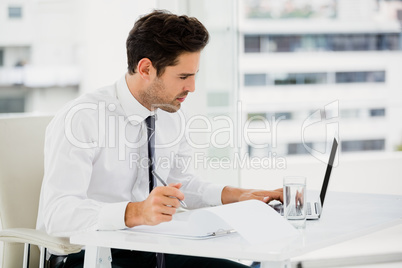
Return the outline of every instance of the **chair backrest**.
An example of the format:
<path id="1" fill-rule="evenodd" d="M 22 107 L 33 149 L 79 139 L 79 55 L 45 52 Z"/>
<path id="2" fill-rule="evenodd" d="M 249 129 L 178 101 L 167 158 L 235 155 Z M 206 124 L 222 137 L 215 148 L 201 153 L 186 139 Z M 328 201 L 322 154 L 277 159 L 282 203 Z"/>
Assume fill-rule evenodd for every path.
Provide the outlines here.
<path id="1" fill-rule="evenodd" d="M 44 145 L 45 131 L 47 126 L 52 118 L 51 116 L 27 116 L 25 117 L 12 117 L 0 118 L 0 221 L 2 229 L 11 228 L 31 228 L 35 229 L 41 185 L 43 177 Z M 3 256 L 0 255 L 1 262 L 4 268 L 22 266 L 22 256 L 23 245 L 16 245 L 5 243 L 3 250 Z M 16 256 L 20 257 L 17 261 Z"/>

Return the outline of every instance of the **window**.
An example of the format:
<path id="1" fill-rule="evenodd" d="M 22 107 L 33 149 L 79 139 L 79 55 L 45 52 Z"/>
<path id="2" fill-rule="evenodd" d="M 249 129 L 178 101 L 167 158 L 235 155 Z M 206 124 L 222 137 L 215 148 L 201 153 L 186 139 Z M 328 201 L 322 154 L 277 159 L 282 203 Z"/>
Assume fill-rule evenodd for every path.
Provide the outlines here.
<path id="1" fill-rule="evenodd" d="M 385 71 L 375 71 L 373 72 L 367 72 L 366 82 L 385 82 Z"/>
<path id="2" fill-rule="evenodd" d="M 273 113 L 267 113 L 266 116 L 268 120 L 271 120 L 273 116 L 277 121 L 280 117 L 280 120 L 291 120 L 293 118 L 293 114 L 290 112 L 277 112 Z"/>
<path id="3" fill-rule="evenodd" d="M 266 74 L 262 73 L 258 74 L 244 74 L 244 87 L 262 86 L 271 85 L 277 86 L 292 85 L 326 84 L 331 83 L 333 81 L 328 79 L 329 75 L 336 77 L 335 78 L 335 83 L 385 83 L 385 71 L 355 71 L 353 72 L 346 72 L 326 73 L 298 73 Z"/>
<path id="4" fill-rule="evenodd" d="M 360 110 L 358 109 L 342 109 L 340 112 L 341 119 L 342 118 L 359 118 L 360 116 Z"/>
<path id="5" fill-rule="evenodd" d="M 306 144 L 300 143 L 289 143 L 288 146 L 288 155 L 292 155 L 307 154 L 308 152 L 304 146 L 306 146 L 312 148 L 312 143 L 304 143 Z"/>
<path id="6" fill-rule="evenodd" d="M 303 1 L 297 0 L 278 1 L 276 0 L 249 0 L 243 1 L 245 7 L 244 14 L 247 19 L 281 20 L 292 19 L 327 19 L 336 18 L 337 9 L 336 0 Z"/>
<path id="7" fill-rule="evenodd" d="M 248 153 L 250 157 L 264 157 L 268 156 L 269 150 L 266 148 L 256 148 L 249 145 L 248 146 Z"/>
<path id="8" fill-rule="evenodd" d="M 368 72 L 337 72 L 335 75 L 336 79 L 336 83 L 381 83 L 385 82 L 385 72 L 383 71 L 370 71 Z"/>
<path id="9" fill-rule="evenodd" d="M 325 73 L 306 73 L 308 74 L 303 74 L 302 80 L 301 81 L 305 84 L 322 84 L 327 83 L 327 74 Z"/>
<path id="10" fill-rule="evenodd" d="M 8 7 L 8 17 L 12 19 L 17 18 L 22 18 L 22 7 Z"/>
<path id="11" fill-rule="evenodd" d="M 0 113 L 21 113 L 25 111 L 25 98 L 23 97 L 16 97 L 12 98 L 6 98 L 0 99 Z"/>
<path id="12" fill-rule="evenodd" d="M 0 66 L 3 66 L 4 64 L 4 50 L 2 49 L 0 49 Z"/>
<path id="13" fill-rule="evenodd" d="M 263 86 L 267 84 L 267 75 L 265 74 L 245 74 L 244 77 L 244 86 Z"/>
<path id="14" fill-rule="evenodd" d="M 366 151 L 381 151 L 385 150 L 385 139 L 377 139 L 375 140 L 362 140 L 346 141 L 342 141 L 341 143 L 343 152 L 347 152 Z"/>
<path id="15" fill-rule="evenodd" d="M 269 52 L 288 52 L 311 51 L 371 51 L 394 50 L 400 50 L 399 44 L 400 42 L 399 33 L 388 33 L 370 34 L 359 33 L 355 34 L 317 34 L 295 35 L 261 35 L 257 36 L 245 35 L 245 52 L 260 52 L 264 53 Z M 261 42 L 269 44 L 268 46 L 260 47 Z"/>
<path id="16" fill-rule="evenodd" d="M 245 52 L 248 53 L 262 52 L 261 51 L 260 36 L 247 36 L 246 34 L 244 41 Z"/>
<path id="17" fill-rule="evenodd" d="M 255 120 L 261 120 L 261 118 L 266 118 L 266 114 L 264 113 L 248 113 L 247 115 L 247 119 L 250 120 L 250 119 Z"/>
<path id="18" fill-rule="evenodd" d="M 292 85 L 297 84 L 297 77 L 296 79 L 295 75 L 289 74 L 285 74 L 281 75 L 276 75 L 274 81 L 274 85 Z"/>
<path id="19" fill-rule="evenodd" d="M 269 40 L 271 52 L 292 52 L 301 50 L 301 45 L 302 41 L 301 40 L 302 36 L 271 36 L 273 37 L 269 37 Z"/>
<path id="20" fill-rule="evenodd" d="M 327 83 L 327 74 L 325 73 L 290 73 L 288 74 L 276 75 L 274 80 L 274 84 L 277 85 L 283 85 L 302 84 L 320 84 Z"/>
<path id="21" fill-rule="evenodd" d="M 370 117 L 384 117 L 385 115 L 385 108 L 380 108 L 378 109 L 370 109 L 369 111 Z"/>

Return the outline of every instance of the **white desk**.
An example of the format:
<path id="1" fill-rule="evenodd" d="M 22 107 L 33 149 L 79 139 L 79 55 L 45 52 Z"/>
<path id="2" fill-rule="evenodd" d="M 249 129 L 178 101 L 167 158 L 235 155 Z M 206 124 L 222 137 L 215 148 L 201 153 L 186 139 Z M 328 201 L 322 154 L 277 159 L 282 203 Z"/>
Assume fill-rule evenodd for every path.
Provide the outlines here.
<path id="1" fill-rule="evenodd" d="M 308 221 L 305 229 L 300 231 L 300 237 L 291 241 L 280 241 L 268 244 L 253 246 L 248 244 L 238 234 L 206 240 L 190 240 L 146 234 L 138 234 L 116 231 L 107 231 L 89 232 L 71 237 L 71 243 L 86 245 L 85 268 L 100 267 L 110 267 L 108 260 L 109 248 L 116 248 L 187 255 L 237 259 L 261 261 L 263 267 L 285 267 L 289 259 L 305 253 L 367 234 L 402 222 L 402 196 L 386 195 L 376 195 L 328 192 L 324 207 L 323 217 L 318 221 Z M 269 222 L 266 227 L 269 228 Z"/>

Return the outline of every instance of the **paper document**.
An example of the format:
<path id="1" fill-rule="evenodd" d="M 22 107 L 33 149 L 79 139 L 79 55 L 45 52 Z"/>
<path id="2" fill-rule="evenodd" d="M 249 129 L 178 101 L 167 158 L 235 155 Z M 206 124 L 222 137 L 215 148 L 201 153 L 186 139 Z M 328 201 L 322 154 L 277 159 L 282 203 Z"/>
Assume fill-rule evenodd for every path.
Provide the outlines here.
<path id="1" fill-rule="evenodd" d="M 226 205 L 197 209 L 175 214 L 172 221 L 159 224 L 155 226 L 146 226 L 144 225 L 126 229 L 131 232 L 148 233 L 186 238 L 191 239 L 205 239 L 235 232 L 239 233 L 245 240 L 252 244 L 259 244 L 296 236 L 298 233 L 295 228 L 291 225 L 274 210 L 263 202 L 255 200 L 250 200 Z"/>

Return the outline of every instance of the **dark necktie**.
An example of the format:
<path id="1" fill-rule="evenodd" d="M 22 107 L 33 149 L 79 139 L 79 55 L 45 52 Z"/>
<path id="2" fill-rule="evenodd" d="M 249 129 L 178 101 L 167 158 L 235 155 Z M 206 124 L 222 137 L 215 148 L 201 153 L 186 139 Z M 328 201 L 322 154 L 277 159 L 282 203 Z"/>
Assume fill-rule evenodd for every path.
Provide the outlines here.
<path id="1" fill-rule="evenodd" d="M 154 169 L 155 157 L 154 159 L 155 143 L 155 115 L 151 115 L 153 116 L 148 116 L 145 121 L 146 121 L 147 128 L 148 146 L 148 160 L 149 166 L 148 164 L 149 182 L 149 192 L 151 192 L 156 185 L 155 177 L 153 176 L 152 172 Z M 157 263 L 157 268 L 165 268 L 164 254 L 162 253 L 156 253 Z"/>
<path id="2" fill-rule="evenodd" d="M 147 128 L 148 146 L 148 164 L 149 184 L 149 192 L 151 192 L 155 186 L 156 182 L 152 172 L 154 169 L 154 162 L 155 132 L 155 115 L 151 116 L 148 116 L 145 121 L 146 121 Z"/>

